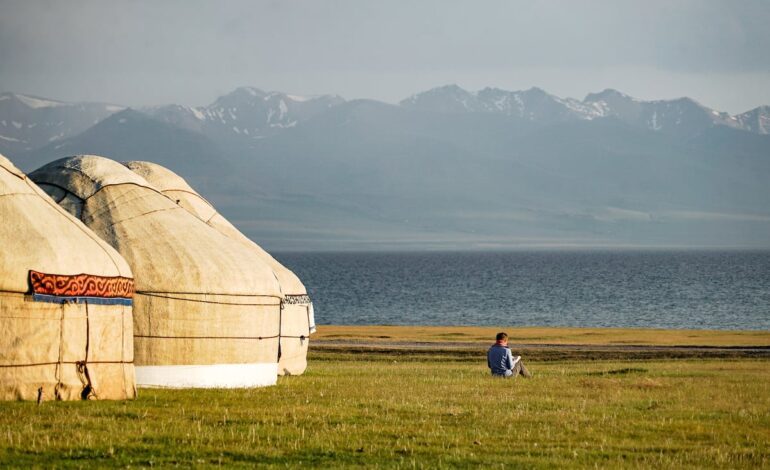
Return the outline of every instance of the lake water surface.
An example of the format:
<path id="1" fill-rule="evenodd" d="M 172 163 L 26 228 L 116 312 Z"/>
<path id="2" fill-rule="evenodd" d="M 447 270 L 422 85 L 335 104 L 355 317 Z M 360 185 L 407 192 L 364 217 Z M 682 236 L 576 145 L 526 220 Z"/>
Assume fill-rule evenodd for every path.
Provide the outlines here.
<path id="1" fill-rule="evenodd" d="M 770 251 L 579 251 L 503 252 L 347 253 L 279 253 L 275 256 L 301 278 L 314 300 L 317 324 L 345 324 L 535 326 L 632 327 L 708 329 L 751 329 L 770 330 Z"/>

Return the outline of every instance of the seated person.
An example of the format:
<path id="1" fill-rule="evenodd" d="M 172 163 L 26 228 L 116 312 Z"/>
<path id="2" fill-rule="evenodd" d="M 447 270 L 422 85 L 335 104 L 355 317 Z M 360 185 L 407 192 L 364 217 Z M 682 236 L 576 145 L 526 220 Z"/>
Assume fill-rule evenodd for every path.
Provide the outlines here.
<path id="1" fill-rule="evenodd" d="M 496 343 L 489 348 L 487 355 L 488 365 L 493 376 L 505 378 L 512 377 L 514 378 L 520 374 L 526 378 L 531 378 L 532 376 L 523 363 L 520 356 L 513 356 L 508 346 L 508 335 L 503 332 L 496 334 Z"/>

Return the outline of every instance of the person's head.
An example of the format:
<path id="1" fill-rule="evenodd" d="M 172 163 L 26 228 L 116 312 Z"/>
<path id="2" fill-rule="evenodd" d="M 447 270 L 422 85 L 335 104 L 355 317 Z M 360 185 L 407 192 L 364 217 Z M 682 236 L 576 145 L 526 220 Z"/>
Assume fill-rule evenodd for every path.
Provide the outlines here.
<path id="1" fill-rule="evenodd" d="M 506 332 L 501 332 L 496 335 L 496 342 L 502 344 L 507 344 L 508 340 L 508 336 Z"/>

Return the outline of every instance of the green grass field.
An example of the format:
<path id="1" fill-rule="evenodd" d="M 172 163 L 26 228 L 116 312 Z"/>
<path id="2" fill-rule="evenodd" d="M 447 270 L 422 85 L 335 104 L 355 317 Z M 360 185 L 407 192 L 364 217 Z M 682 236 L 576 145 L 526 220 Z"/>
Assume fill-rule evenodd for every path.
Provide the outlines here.
<path id="1" fill-rule="evenodd" d="M 534 379 L 501 380 L 489 377 L 483 359 L 379 354 L 371 356 L 314 350 L 306 375 L 280 378 L 277 386 L 262 389 L 219 391 L 141 389 L 139 400 L 123 402 L 90 402 L 0 403 L 0 467 L 192 466 L 461 467 L 481 466 L 504 468 L 569 466 L 584 467 L 691 467 L 754 468 L 770 466 L 770 363 L 767 359 L 634 361 L 531 362 Z"/>

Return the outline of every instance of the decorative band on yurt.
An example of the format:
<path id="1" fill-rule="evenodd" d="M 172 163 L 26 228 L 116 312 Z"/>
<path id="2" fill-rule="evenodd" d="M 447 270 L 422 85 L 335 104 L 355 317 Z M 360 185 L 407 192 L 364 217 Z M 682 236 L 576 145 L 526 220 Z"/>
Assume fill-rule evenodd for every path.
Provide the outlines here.
<path id="1" fill-rule="evenodd" d="M 69 275 L 50 274 L 29 270 L 29 279 L 33 300 L 37 301 L 57 303 L 75 303 L 86 301 L 93 304 L 112 305 L 118 304 L 123 305 L 132 305 L 132 299 L 134 295 L 134 283 L 133 279 L 119 276 L 109 277 L 85 274 Z"/>
<path id="2" fill-rule="evenodd" d="M 285 295 L 284 299 L 284 303 L 289 305 L 300 304 L 307 304 L 311 303 L 311 298 L 307 295 Z"/>

